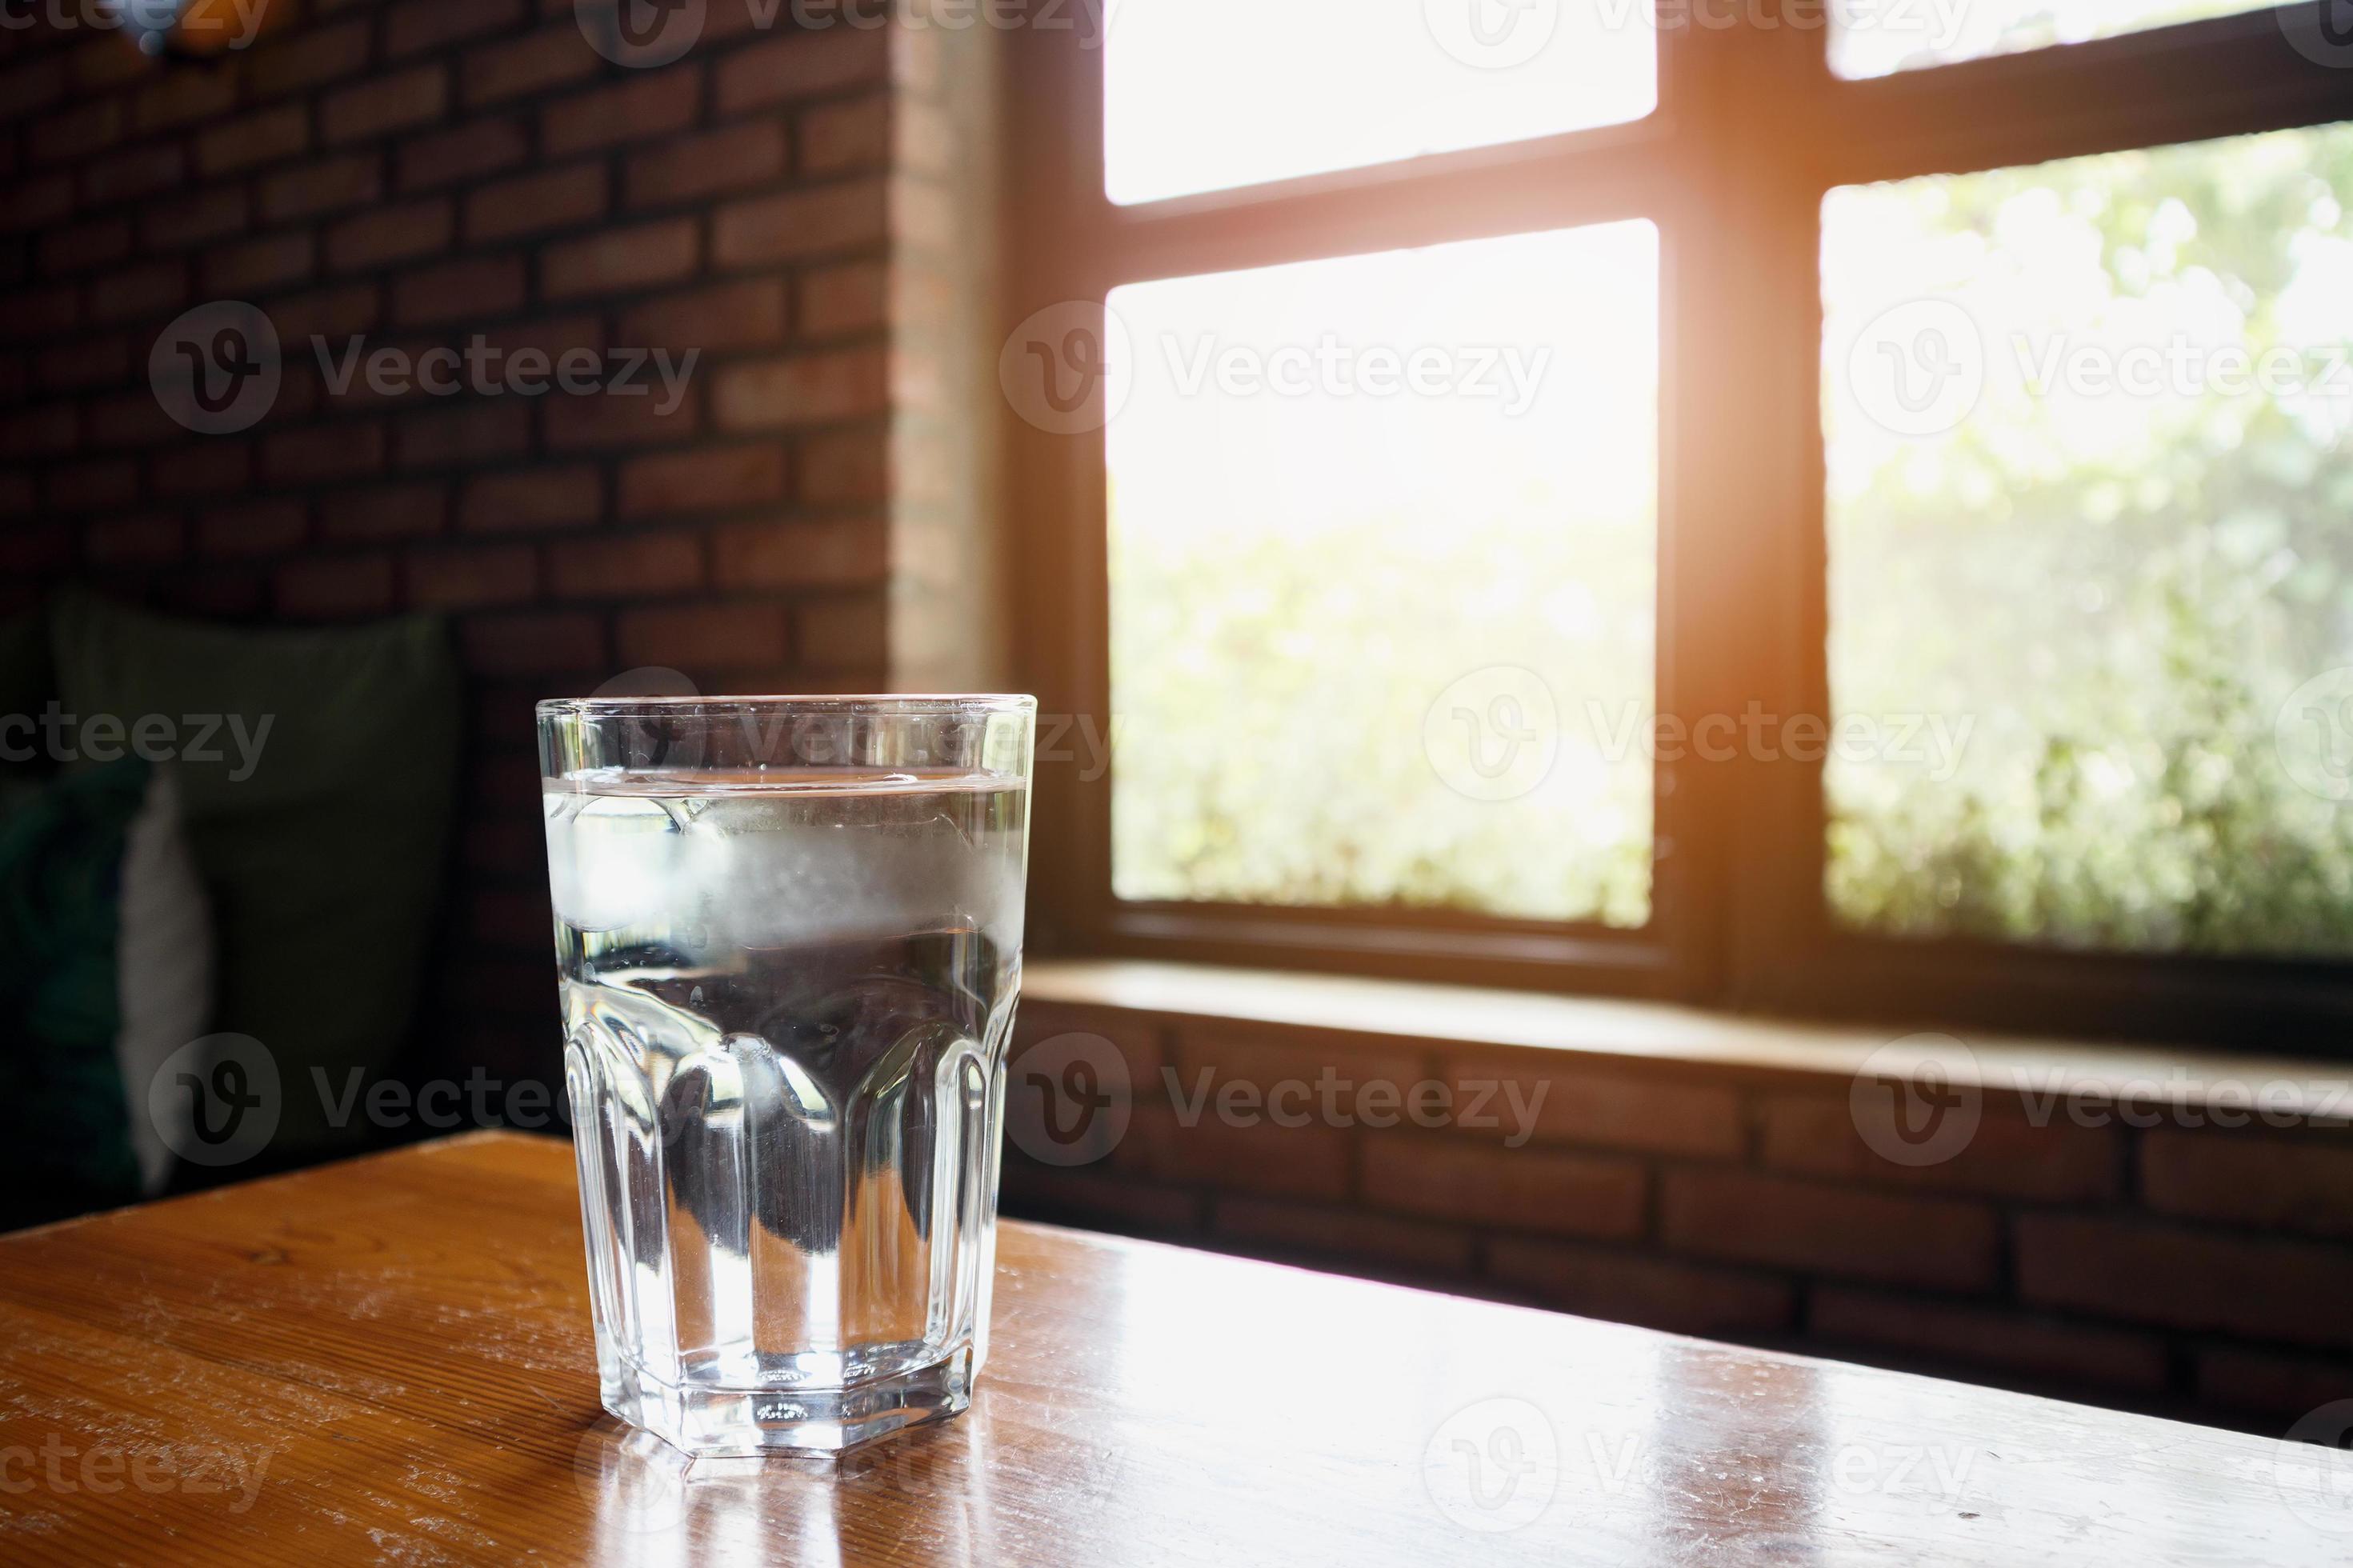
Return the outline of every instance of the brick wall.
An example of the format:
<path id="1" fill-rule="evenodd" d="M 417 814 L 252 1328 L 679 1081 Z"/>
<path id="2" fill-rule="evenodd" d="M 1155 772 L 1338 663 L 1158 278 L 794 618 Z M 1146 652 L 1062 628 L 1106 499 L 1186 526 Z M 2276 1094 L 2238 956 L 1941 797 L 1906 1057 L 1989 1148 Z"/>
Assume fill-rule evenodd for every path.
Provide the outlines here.
<path id="1" fill-rule="evenodd" d="M 703 689 L 865 689 L 1001 681 L 998 627 L 983 597 L 995 555 L 989 397 L 967 398 L 991 311 L 993 41 L 987 31 L 868 26 L 830 9 L 797 30 L 792 8 L 708 0 L 700 40 L 671 64 L 628 69 L 592 48 L 571 0 L 271 0 L 259 37 L 203 62 L 143 58 L 120 32 L 46 26 L 0 36 L 0 614 L 69 580 L 163 608 L 244 622 L 337 622 L 418 609 L 445 613 L 476 686 L 455 921 L 438 1011 L 466 1021 L 434 1042 L 448 1058 L 549 1078 L 555 1050 L 529 706 L 647 665 L 681 668 Z M 435 346 L 702 352 L 682 403 L 661 417 L 650 397 L 336 394 L 306 340 L 315 332 L 418 353 Z M 285 347 L 285 381 L 266 418 L 238 434 L 194 436 L 166 416 L 146 379 L 150 345 L 182 310 L 223 299 L 265 310 Z"/>
<path id="2" fill-rule="evenodd" d="M 2089 1098 L 2052 1107 L 1988 1090 L 1975 1135 L 1955 1158 L 1915 1167 L 1883 1159 L 1858 1132 L 1846 1077 L 1270 1027 L 1036 999 L 1024 1002 L 1012 1072 L 1037 1043 L 1077 1033 L 1110 1042 L 1134 1087 L 1125 1135 L 1047 1164 L 1008 1142 L 1004 1184 L 1006 1212 L 1302 1262 L 1701 1335 L 1857 1359 L 2277 1433 L 2319 1404 L 2353 1395 L 2353 1337 L 2343 1309 L 2353 1284 L 2353 1133 L 2341 1125 L 2188 1126 L 2196 1115 L 2142 1105 L 2126 1119 Z M 1330 1068 L 1347 1126 L 1292 1096 L 1280 1126 L 1261 1098 L 1284 1079 L 1312 1086 Z M 1436 1128 L 1413 1123 L 1410 1095 L 1419 1083 L 1447 1083 L 1453 1111 Z M 1215 1094 L 1249 1085 L 1240 1118 L 1220 1117 Z M 1515 1148 L 1512 1089 L 1537 1111 Z M 1398 1125 L 1375 1129 L 1354 1112 L 1385 1106 Z M 1386 1102 L 1361 1098 L 1375 1084 L 1395 1086 Z"/>

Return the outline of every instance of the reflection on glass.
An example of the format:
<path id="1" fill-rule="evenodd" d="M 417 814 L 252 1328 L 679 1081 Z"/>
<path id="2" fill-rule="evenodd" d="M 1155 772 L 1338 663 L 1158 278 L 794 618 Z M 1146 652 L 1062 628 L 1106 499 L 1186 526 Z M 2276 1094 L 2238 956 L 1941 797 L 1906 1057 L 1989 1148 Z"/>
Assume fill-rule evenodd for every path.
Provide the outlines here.
<path id="1" fill-rule="evenodd" d="M 2308 952 L 2353 951 L 2353 369 L 2352 128 L 2336 126 L 1831 192 L 1824 206 L 1825 370 L 1832 697 L 1844 734 L 1827 757 L 1830 897 L 1846 921 L 1876 931 L 2156 950 Z"/>
<path id="2" fill-rule="evenodd" d="M 1639 120 L 1656 105 L 1655 37 L 1648 1 L 1476 0 L 1120 0 L 1109 9 L 1105 41 L 1106 193 L 1114 203 L 1136 203 Z"/>
<path id="3" fill-rule="evenodd" d="M 2265 8 L 2260 0 L 1833 0 L 1830 62 L 1836 74 L 1850 79 L 1879 77 L 1901 70 L 2079 42 L 2185 22 Z"/>
<path id="4" fill-rule="evenodd" d="M 1113 343 L 1132 361 L 1133 389 L 1108 431 L 1114 783 L 1113 880 L 1119 897 L 1333 906 L 1401 905 L 1639 926 L 1649 912 L 1658 326 L 1656 229 L 1638 222 L 1145 284 L 1113 293 Z"/>

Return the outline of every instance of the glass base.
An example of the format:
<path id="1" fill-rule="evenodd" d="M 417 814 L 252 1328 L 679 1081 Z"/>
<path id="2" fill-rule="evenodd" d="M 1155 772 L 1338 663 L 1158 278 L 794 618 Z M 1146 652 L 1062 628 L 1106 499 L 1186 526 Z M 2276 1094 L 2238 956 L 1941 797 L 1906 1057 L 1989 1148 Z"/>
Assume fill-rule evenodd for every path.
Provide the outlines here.
<path id="1" fill-rule="evenodd" d="M 637 1369 L 625 1367 L 602 1388 L 602 1405 L 611 1415 L 697 1457 L 777 1452 L 840 1453 L 909 1427 L 945 1419 L 969 1407 L 973 1351 L 967 1346 L 928 1366 L 847 1388 L 744 1390 L 665 1384 Z"/>

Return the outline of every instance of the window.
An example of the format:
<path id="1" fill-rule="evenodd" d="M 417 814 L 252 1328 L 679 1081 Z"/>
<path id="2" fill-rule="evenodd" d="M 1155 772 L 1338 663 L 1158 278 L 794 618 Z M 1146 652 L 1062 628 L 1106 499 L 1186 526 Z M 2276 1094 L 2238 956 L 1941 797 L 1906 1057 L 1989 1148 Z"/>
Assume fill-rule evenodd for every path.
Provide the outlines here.
<path id="1" fill-rule="evenodd" d="M 2353 997 L 2353 68 L 2333 11 L 2200 0 L 2092 5 L 1583 6 L 1452 0 L 1356 5 L 1126 0 L 1101 55 L 1025 33 L 1018 63 L 1022 311 L 1008 366 L 1099 370 L 1107 393 L 1016 430 L 1028 671 L 1071 731 L 1041 761 L 1040 930 L 1065 950 L 1342 968 L 1841 1013 L 2263 1038 Z M 1932 12 L 1954 25 L 1907 37 L 1895 22 Z"/>

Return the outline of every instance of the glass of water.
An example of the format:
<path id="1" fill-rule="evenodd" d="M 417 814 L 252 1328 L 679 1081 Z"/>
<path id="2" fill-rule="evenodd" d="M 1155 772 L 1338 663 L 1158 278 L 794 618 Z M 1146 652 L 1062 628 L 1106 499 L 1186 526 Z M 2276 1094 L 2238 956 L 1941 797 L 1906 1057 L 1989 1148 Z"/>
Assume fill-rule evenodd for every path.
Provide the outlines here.
<path id="1" fill-rule="evenodd" d="M 694 1454 L 840 1449 L 965 1409 L 987 1348 L 1006 1050 L 1018 990 L 1035 703 L 1029 697 L 694 698 L 567 699 L 539 705 L 538 727 L 569 1089 L 604 1407 Z"/>

